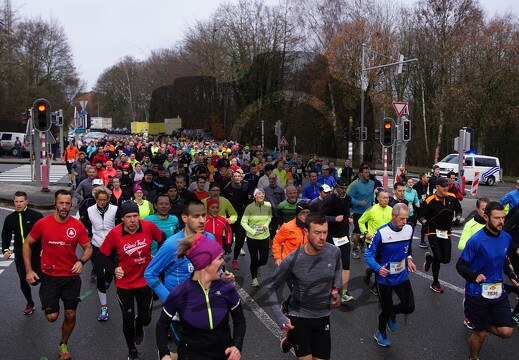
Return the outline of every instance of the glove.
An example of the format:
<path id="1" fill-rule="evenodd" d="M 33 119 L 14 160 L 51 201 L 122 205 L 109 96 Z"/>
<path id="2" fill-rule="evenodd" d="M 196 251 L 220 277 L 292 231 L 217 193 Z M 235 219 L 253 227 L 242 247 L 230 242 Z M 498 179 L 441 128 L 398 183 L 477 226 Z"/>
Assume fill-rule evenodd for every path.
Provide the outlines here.
<path id="1" fill-rule="evenodd" d="M 225 245 L 224 250 L 224 254 L 227 255 L 231 253 L 232 251 L 232 244 L 228 244 L 230 245 Z"/>

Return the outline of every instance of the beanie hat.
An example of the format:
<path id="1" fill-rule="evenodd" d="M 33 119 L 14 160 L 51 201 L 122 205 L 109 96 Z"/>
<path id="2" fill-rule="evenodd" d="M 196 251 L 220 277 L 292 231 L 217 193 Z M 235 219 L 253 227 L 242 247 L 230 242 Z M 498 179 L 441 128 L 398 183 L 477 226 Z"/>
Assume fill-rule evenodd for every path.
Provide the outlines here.
<path id="1" fill-rule="evenodd" d="M 130 200 L 131 201 L 126 201 L 122 203 L 120 210 L 120 214 L 122 218 L 123 217 L 128 214 L 131 213 L 139 213 L 139 209 L 137 204 L 135 202 Z"/>
<path id="2" fill-rule="evenodd" d="M 297 215 L 303 210 L 310 210 L 310 205 L 305 201 L 301 201 L 297 203 L 296 208 L 296 215 Z"/>
<path id="3" fill-rule="evenodd" d="M 195 270 L 200 270 L 208 266 L 213 261 L 221 255 L 223 251 L 222 247 L 215 241 L 210 239 L 201 233 L 197 233 L 194 237 L 194 239 L 190 249 L 187 251 L 186 256 L 191 262 Z"/>
<path id="4" fill-rule="evenodd" d="M 206 206 L 208 210 L 212 205 L 217 204 L 219 204 L 219 200 L 216 198 L 208 198 Z"/>

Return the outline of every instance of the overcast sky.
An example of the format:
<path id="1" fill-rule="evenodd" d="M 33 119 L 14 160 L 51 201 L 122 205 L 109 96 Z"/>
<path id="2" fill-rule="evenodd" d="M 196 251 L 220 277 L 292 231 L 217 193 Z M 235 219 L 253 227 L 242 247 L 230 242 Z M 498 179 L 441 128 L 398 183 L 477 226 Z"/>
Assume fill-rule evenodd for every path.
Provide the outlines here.
<path id="1" fill-rule="evenodd" d="M 226 1 L 214 0 L 91 0 L 86 1 L 72 0 L 11 0 L 12 9 L 22 18 L 34 18 L 41 17 L 45 20 L 54 19 L 65 29 L 80 77 L 88 82 L 87 91 L 94 85 L 99 75 L 107 68 L 115 64 L 120 59 L 127 55 L 140 59 L 146 59 L 151 50 L 170 47 L 182 38 L 186 25 L 193 24 L 195 19 L 207 19 L 220 3 Z M 489 15 L 502 14 L 509 10 L 517 14 L 513 7 L 517 0 L 479 0 Z M 399 2 L 413 4 L 417 0 L 399 0 Z M 279 0 L 264 0 L 268 4 L 277 4 Z M 238 0 L 227 0 L 226 2 L 238 3 Z"/>

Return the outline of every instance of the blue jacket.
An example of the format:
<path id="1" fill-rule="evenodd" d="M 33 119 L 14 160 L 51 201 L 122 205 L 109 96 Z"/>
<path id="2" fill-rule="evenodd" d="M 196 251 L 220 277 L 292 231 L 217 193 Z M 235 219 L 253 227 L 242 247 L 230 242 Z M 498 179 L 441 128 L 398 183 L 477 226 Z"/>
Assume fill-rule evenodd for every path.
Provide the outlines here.
<path id="1" fill-rule="evenodd" d="M 371 180 L 366 181 L 359 179 L 352 183 L 348 191 L 348 195 L 352 198 L 353 212 L 355 214 L 362 214 L 369 208 L 373 205 L 374 199 L 374 182 Z M 367 200 L 366 201 L 365 205 L 361 205 L 361 201 Z"/>
<path id="2" fill-rule="evenodd" d="M 194 269 L 190 261 L 185 257 L 177 260 L 177 254 L 178 240 L 186 238 L 185 229 L 167 239 L 157 252 L 144 272 L 144 278 L 159 297 L 163 303 L 165 302 L 171 290 L 184 281 L 189 278 Z M 204 231 L 204 235 L 215 241 L 215 236 Z M 164 275 L 164 284 L 161 280 L 160 275 Z"/>

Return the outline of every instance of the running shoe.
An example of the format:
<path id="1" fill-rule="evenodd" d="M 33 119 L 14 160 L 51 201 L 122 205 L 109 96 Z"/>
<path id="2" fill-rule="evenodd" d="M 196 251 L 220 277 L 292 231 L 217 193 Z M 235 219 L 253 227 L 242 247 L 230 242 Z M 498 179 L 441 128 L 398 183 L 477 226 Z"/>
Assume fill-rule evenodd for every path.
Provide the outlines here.
<path id="1" fill-rule="evenodd" d="M 424 249 L 428 249 L 429 247 L 429 246 L 425 241 L 421 241 L 419 245 L 420 248 Z"/>
<path id="2" fill-rule="evenodd" d="M 143 341 L 145 337 L 145 334 L 144 329 L 142 325 L 138 326 L 139 325 L 135 324 L 135 336 L 134 341 L 136 345 L 140 345 Z"/>
<path id="3" fill-rule="evenodd" d="M 385 332 L 377 331 L 374 335 L 374 339 L 376 340 L 377 344 L 383 347 L 389 347 L 391 343 L 389 339 L 388 340 L 387 335 Z"/>
<path id="4" fill-rule="evenodd" d="M 474 326 L 467 317 L 465 317 L 463 323 L 468 329 L 473 330 L 474 330 L 475 327 Z"/>
<path id="5" fill-rule="evenodd" d="M 58 350 L 59 352 L 59 359 L 62 360 L 67 360 L 72 359 L 72 355 L 71 354 L 68 350 L 67 344 L 65 343 L 61 343 Z"/>
<path id="6" fill-rule="evenodd" d="M 353 249 L 352 251 L 352 255 L 354 259 L 360 259 L 360 257 L 359 250 L 357 249 Z"/>
<path id="7" fill-rule="evenodd" d="M 387 325 L 390 331 L 392 332 L 396 332 L 398 328 L 398 327 L 396 319 L 396 314 L 392 314 L 389 319 Z"/>
<path id="8" fill-rule="evenodd" d="M 519 314 L 513 314 L 512 317 L 512 319 L 516 325 L 517 326 L 519 326 Z"/>
<path id="9" fill-rule="evenodd" d="M 346 293 L 345 293 L 341 295 L 341 303 L 349 303 L 355 301 L 355 297 L 351 296 Z"/>
<path id="10" fill-rule="evenodd" d="M 34 311 L 35 308 L 33 304 L 31 305 L 32 304 L 27 304 L 23 312 L 25 316 L 26 315 L 31 315 Z"/>
<path id="11" fill-rule="evenodd" d="M 282 352 L 286 353 L 290 352 L 290 351 L 292 348 L 293 347 L 291 343 L 288 340 L 286 335 L 281 341 L 280 343 L 280 347 L 282 351 Z"/>
<path id="12" fill-rule="evenodd" d="M 433 283 L 430 287 L 430 289 L 437 293 L 443 293 L 444 291 L 444 290 L 440 285 L 439 283 Z"/>
<path id="13" fill-rule="evenodd" d="M 103 307 L 102 306 L 100 315 L 98 317 L 98 321 L 107 321 L 109 316 L 108 313 L 108 309 L 107 307 Z"/>
<path id="14" fill-rule="evenodd" d="M 283 300 L 281 303 L 280 309 L 281 307 L 281 311 L 284 315 L 288 315 L 288 302 L 287 300 Z"/>
<path id="15" fill-rule="evenodd" d="M 233 260 L 232 263 L 232 269 L 235 270 L 240 270 L 240 264 L 238 264 L 238 260 Z"/>
<path id="16" fill-rule="evenodd" d="M 72 187 L 73 183 L 71 182 L 69 182 L 68 187 Z"/>
<path id="17" fill-rule="evenodd" d="M 425 257 L 425 261 L 423 267 L 424 271 L 427 272 L 429 271 L 432 263 L 433 259 L 432 255 L 428 252 L 426 252 Z"/>
<path id="18" fill-rule="evenodd" d="M 244 250 L 242 248 L 240 251 L 240 256 L 245 256 L 246 254 Z"/>
<path id="19" fill-rule="evenodd" d="M 375 283 L 374 286 L 372 286 L 370 290 L 371 294 L 373 294 L 375 296 L 379 296 L 378 289 Z"/>
<path id="20" fill-rule="evenodd" d="M 251 286 L 254 287 L 259 287 L 259 283 L 257 278 L 253 278 L 255 279 L 252 279 Z"/>
<path id="21" fill-rule="evenodd" d="M 363 278 L 365 285 L 369 285 L 370 284 L 371 276 L 373 272 L 373 270 L 369 267 L 367 267 L 365 271 L 365 274 Z"/>
<path id="22" fill-rule="evenodd" d="M 137 349 L 135 348 L 134 348 L 130 350 L 128 354 L 127 360 L 132 360 L 139 359 L 139 354 Z"/>

